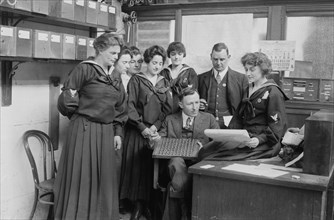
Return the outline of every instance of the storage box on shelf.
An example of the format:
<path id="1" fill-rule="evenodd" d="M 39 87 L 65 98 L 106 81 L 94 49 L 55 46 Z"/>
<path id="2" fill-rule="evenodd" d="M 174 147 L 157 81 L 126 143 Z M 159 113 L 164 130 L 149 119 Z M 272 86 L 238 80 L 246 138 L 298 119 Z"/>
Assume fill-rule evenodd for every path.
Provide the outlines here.
<path id="1" fill-rule="evenodd" d="M 57 59 L 62 59 L 62 34 L 60 33 L 50 32 L 50 58 Z"/>
<path id="2" fill-rule="evenodd" d="M 53 16 L 67 19 L 72 20 L 74 20 L 74 5 L 73 0 L 52 0 L 54 1 L 49 1 L 49 16 Z"/>
<path id="3" fill-rule="evenodd" d="M 74 60 L 75 58 L 75 49 L 76 37 L 73 35 L 67 34 L 63 34 L 63 48 L 62 59 L 67 59 Z"/>
<path id="4" fill-rule="evenodd" d="M 86 10 L 86 22 L 90 24 L 95 24 L 95 25 L 97 24 L 97 20 L 98 10 L 97 5 L 98 5 L 96 1 L 94 1 L 88 0 Z"/>
<path id="5" fill-rule="evenodd" d="M 33 55 L 34 58 L 50 58 L 50 32 L 48 31 L 38 30 L 34 30 L 34 34 Z"/>
<path id="6" fill-rule="evenodd" d="M 16 56 L 16 27 L 12 27 L 8 26 L 0 25 L 0 56 Z"/>
<path id="7" fill-rule="evenodd" d="M 33 44 L 32 29 L 17 27 L 16 46 L 16 56 L 25 57 L 32 57 L 33 48 Z"/>
<path id="8" fill-rule="evenodd" d="M 85 0 L 75 0 L 74 9 L 74 20 L 79 22 L 83 22 L 83 24 L 86 20 L 86 10 L 87 4 Z"/>
<path id="9" fill-rule="evenodd" d="M 18 0 L 15 5 L 14 8 L 17 9 L 28 11 L 31 11 L 32 9 L 32 0 Z"/>
<path id="10" fill-rule="evenodd" d="M 79 36 L 77 36 L 76 45 L 76 60 L 83 60 L 87 59 L 87 37 Z"/>

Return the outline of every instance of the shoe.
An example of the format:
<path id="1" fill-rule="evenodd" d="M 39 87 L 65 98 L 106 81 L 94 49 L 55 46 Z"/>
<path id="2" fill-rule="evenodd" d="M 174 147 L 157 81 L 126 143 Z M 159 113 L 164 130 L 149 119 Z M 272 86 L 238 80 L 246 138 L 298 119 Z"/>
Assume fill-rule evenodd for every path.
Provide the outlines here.
<path id="1" fill-rule="evenodd" d="M 139 220 L 142 214 L 143 210 L 143 204 L 141 202 L 137 201 L 136 202 L 135 207 L 131 214 L 130 220 Z"/>

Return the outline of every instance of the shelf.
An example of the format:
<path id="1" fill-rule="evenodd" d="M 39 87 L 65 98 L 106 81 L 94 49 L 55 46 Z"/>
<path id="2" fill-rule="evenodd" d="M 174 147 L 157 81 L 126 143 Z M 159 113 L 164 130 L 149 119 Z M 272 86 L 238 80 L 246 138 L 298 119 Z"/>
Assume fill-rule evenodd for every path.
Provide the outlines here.
<path id="1" fill-rule="evenodd" d="M 9 56 L 0 56 L 1 61 L 5 61 L 20 62 L 35 62 L 52 63 L 61 63 L 65 64 L 70 63 L 76 64 L 82 61 L 83 60 L 68 60 L 60 59 L 42 58 L 37 58 L 27 57 Z"/>
<path id="2" fill-rule="evenodd" d="M 0 6 L 0 9 L 1 15 L 5 12 L 14 14 L 14 18 L 18 18 L 24 17 L 25 20 L 34 22 L 47 24 L 57 26 L 71 28 L 83 30 L 91 30 L 91 28 L 98 28 L 103 29 L 107 31 L 112 31 L 110 32 L 117 31 L 115 27 L 113 28 L 105 26 L 93 24 L 86 23 L 72 20 L 56 17 L 54 17 L 42 14 L 31 12 L 13 8 L 11 8 Z"/>

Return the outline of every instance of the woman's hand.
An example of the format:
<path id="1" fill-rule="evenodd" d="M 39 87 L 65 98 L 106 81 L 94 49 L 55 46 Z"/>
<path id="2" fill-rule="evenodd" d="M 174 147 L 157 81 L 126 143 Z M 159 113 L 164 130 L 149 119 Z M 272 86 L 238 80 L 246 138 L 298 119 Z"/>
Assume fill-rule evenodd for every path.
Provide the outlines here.
<path id="1" fill-rule="evenodd" d="M 255 138 L 251 138 L 251 140 L 247 142 L 245 142 L 245 145 L 251 148 L 256 148 L 259 144 L 259 139 L 254 137 Z"/>
<path id="2" fill-rule="evenodd" d="M 205 99 L 200 99 L 200 105 L 199 109 L 204 111 L 208 105 Z"/>
<path id="3" fill-rule="evenodd" d="M 156 133 L 157 131 L 157 129 L 155 125 L 153 125 L 148 129 L 150 129 L 152 133 Z"/>
<path id="4" fill-rule="evenodd" d="M 145 128 L 141 133 L 144 138 L 149 138 L 150 137 L 152 132 L 149 128 Z"/>
<path id="5" fill-rule="evenodd" d="M 115 150 L 117 150 L 121 149 L 122 141 L 121 137 L 119 136 L 115 136 L 114 139 L 114 146 Z"/>

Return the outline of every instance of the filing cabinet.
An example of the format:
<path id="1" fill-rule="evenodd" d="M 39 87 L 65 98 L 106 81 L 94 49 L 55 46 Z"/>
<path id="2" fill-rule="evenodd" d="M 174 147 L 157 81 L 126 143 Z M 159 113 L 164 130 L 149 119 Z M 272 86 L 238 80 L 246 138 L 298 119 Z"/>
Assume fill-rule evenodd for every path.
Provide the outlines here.
<path id="1" fill-rule="evenodd" d="M 116 8 L 113 6 L 108 6 L 108 27 L 116 27 Z"/>
<path id="2" fill-rule="evenodd" d="M 0 55 L 3 56 L 16 56 L 16 27 L 13 27 L 0 25 Z"/>
<path id="3" fill-rule="evenodd" d="M 50 58 L 57 59 L 61 59 L 62 57 L 62 35 L 63 34 L 59 33 L 50 32 Z"/>
<path id="4" fill-rule="evenodd" d="M 32 7 L 32 0 L 18 0 L 15 5 L 14 8 L 17 9 L 28 11 L 31 11 Z"/>
<path id="5" fill-rule="evenodd" d="M 73 0 L 53 0 L 49 2 L 49 15 L 52 16 L 59 17 L 67 19 L 74 20 L 74 4 Z"/>
<path id="6" fill-rule="evenodd" d="M 77 36 L 76 43 L 76 60 L 83 60 L 87 58 L 87 37 L 79 36 Z"/>
<path id="7" fill-rule="evenodd" d="M 80 22 L 84 22 L 82 23 L 86 22 L 86 10 L 87 4 L 85 0 L 75 0 L 74 5 L 74 20 Z"/>
<path id="8" fill-rule="evenodd" d="M 16 56 L 27 57 L 32 57 L 33 47 L 33 42 L 32 29 L 17 27 L 16 44 Z"/>
<path id="9" fill-rule="evenodd" d="M 33 51 L 33 57 L 36 58 L 50 58 L 50 32 L 41 30 L 34 30 Z"/>
<path id="10" fill-rule="evenodd" d="M 104 3 L 100 2 L 102 3 L 98 3 L 98 15 L 97 24 L 100 25 L 104 26 L 108 26 L 108 15 L 109 17 L 108 9 L 108 5 Z"/>
<path id="11" fill-rule="evenodd" d="M 91 24 L 95 24 L 96 26 L 97 22 L 98 10 L 97 6 L 98 6 L 97 2 L 95 1 L 88 0 L 87 2 L 86 13 L 86 22 Z"/>
<path id="12" fill-rule="evenodd" d="M 49 11 L 49 1 L 45 0 L 31 0 L 32 2 L 32 12 L 35 12 L 36 13 L 48 15 Z"/>
<path id="13" fill-rule="evenodd" d="M 62 38 L 63 44 L 62 59 L 68 59 L 73 60 L 75 59 L 76 51 L 75 47 L 76 43 L 76 36 L 68 34 L 63 34 L 63 40 Z"/>

